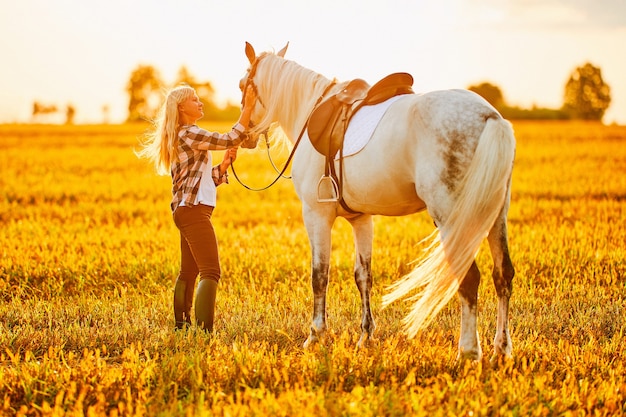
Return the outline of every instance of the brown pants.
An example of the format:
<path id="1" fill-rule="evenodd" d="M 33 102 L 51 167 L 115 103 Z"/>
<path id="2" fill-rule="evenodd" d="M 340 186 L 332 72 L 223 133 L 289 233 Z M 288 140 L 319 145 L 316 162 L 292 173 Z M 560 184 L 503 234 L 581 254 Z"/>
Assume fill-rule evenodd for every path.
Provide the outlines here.
<path id="1" fill-rule="evenodd" d="M 175 224 L 180 231 L 181 259 L 180 270 L 178 279 L 194 284 L 199 272 L 201 280 L 210 279 L 218 283 L 221 275 L 217 238 L 211 222 L 213 207 L 200 204 L 191 207 L 183 206 L 176 209 L 173 216 Z"/>

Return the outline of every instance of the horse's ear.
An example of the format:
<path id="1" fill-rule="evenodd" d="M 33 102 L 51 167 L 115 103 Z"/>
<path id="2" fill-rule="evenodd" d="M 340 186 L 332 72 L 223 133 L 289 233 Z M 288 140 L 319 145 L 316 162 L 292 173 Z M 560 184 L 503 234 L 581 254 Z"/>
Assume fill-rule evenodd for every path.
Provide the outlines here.
<path id="1" fill-rule="evenodd" d="M 284 48 L 283 48 L 276 54 L 279 56 L 283 58 L 286 52 L 287 48 L 289 44 L 289 42 L 288 41 Z"/>
<path id="2" fill-rule="evenodd" d="M 246 41 L 245 46 L 245 52 L 250 64 L 253 64 L 256 59 L 256 54 L 252 45 Z"/>

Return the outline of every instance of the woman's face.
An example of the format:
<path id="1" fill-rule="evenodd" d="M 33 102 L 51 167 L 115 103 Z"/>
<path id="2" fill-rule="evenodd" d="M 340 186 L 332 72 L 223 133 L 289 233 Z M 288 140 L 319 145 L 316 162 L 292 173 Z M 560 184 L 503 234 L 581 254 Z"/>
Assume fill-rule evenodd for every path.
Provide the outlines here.
<path id="1" fill-rule="evenodd" d="M 203 104 L 195 93 L 189 97 L 179 104 L 179 112 L 181 121 L 187 124 L 195 123 L 199 119 L 203 117 Z"/>

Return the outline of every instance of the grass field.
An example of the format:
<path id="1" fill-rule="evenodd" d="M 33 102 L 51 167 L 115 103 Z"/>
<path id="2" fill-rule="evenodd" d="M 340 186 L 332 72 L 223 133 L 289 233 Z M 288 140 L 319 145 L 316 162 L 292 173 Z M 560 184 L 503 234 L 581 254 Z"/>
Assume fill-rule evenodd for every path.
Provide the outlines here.
<path id="1" fill-rule="evenodd" d="M 324 343 L 311 350 L 302 350 L 311 315 L 312 297 L 309 280 L 309 246 L 292 182 L 283 180 L 266 192 L 250 192 L 234 182 L 220 188 L 214 222 L 220 243 L 223 275 L 218 295 L 215 332 L 211 337 L 194 330 L 174 333 L 171 300 L 178 263 L 178 235 L 169 211 L 170 181 L 132 153 L 144 126 L 0 126 L 0 415 L 223 416 L 340 416 L 626 415 L 626 127 L 576 123 L 518 123 L 514 124 L 518 143 L 509 223 L 511 255 L 516 268 L 511 313 L 514 358 L 495 368 L 483 363 L 455 363 L 459 324 L 458 302 L 454 298 L 427 330 L 410 340 L 402 332 L 402 320 L 409 306 L 401 303 L 382 310 L 380 301 L 386 286 L 408 272 L 420 239 L 432 231 L 432 221 L 425 215 L 375 219 L 373 307 L 377 324 L 376 340 L 365 350 L 355 349 L 359 334 L 359 296 L 352 277 L 353 244 L 350 226 L 342 220 L 335 223 L 328 307 L 330 334 Z M 479 292 L 479 332 L 487 360 L 495 329 L 496 298 L 490 276 L 491 263 L 487 250 L 480 250 L 479 265 L 484 277 Z M 236 166 L 241 178 L 252 186 L 264 186 L 275 175 L 263 151 L 241 151 Z M 280 161 L 286 160 L 286 151 L 273 150 Z M 230 126 L 205 124 L 209 129 L 226 130 Z"/>

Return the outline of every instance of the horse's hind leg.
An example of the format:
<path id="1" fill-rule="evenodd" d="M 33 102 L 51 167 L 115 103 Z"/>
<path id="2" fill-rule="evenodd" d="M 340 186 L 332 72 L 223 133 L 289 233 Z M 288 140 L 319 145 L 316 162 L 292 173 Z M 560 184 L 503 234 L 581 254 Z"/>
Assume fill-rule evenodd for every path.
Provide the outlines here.
<path id="1" fill-rule="evenodd" d="M 364 347 L 371 338 L 375 328 L 375 324 L 372 315 L 370 302 L 372 283 L 371 265 L 373 234 L 373 221 L 371 215 L 361 215 L 357 217 L 349 220 L 353 228 L 354 233 L 355 251 L 355 257 L 354 276 L 356 285 L 360 293 L 361 299 L 361 335 L 358 344 L 359 347 Z"/>
<path id="2" fill-rule="evenodd" d="M 478 290 L 480 282 L 480 272 L 475 262 L 473 262 L 462 283 L 458 292 L 460 297 L 461 307 L 461 329 L 458 348 L 458 360 L 480 360 L 482 356 L 482 352 L 477 330 L 477 310 Z"/>
<path id="3" fill-rule="evenodd" d="M 509 255 L 506 219 L 508 204 L 506 204 L 489 233 L 488 240 L 492 255 L 494 265 L 492 274 L 498 298 L 497 327 L 494 342 L 494 354 L 490 361 L 495 362 L 499 357 L 512 357 L 512 344 L 508 326 L 509 318 L 509 302 L 512 291 L 512 282 L 515 272 Z"/>

